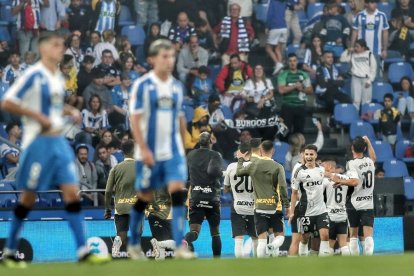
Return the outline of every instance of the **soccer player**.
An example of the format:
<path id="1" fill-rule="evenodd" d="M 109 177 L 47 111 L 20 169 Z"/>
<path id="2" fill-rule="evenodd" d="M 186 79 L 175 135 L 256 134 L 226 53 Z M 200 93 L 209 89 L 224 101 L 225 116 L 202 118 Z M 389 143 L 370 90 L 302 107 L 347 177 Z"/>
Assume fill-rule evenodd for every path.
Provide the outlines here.
<path id="1" fill-rule="evenodd" d="M 238 177 L 236 173 L 237 167 L 237 163 L 235 162 L 228 165 L 225 173 L 224 184 L 224 192 L 231 192 L 233 196 L 233 204 L 231 210 L 231 218 L 232 232 L 235 244 L 235 257 L 239 258 L 243 257 L 243 249 L 244 235 L 248 235 L 251 237 L 253 244 L 253 256 L 257 257 L 257 238 L 254 220 L 254 204 L 253 187 L 249 176 Z M 251 151 L 251 147 L 248 142 L 240 144 L 239 149 L 242 154 Z M 251 161 L 247 161 L 242 164 L 247 167 Z M 245 157 L 249 158 L 250 154 Z"/>
<path id="2" fill-rule="evenodd" d="M 362 137 L 358 136 L 352 141 L 352 151 L 354 159 L 347 163 L 347 175 L 351 178 L 358 178 L 358 181 L 353 181 L 342 179 L 338 177 L 330 178 L 338 185 L 344 186 L 342 185 L 350 186 L 349 191 L 351 196 L 347 203 L 347 211 L 350 229 L 350 240 L 349 244 L 351 255 L 359 255 L 358 236 L 358 229 L 361 224 L 363 228 L 363 234 L 365 242 L 364 247 L 364 255 L 372 255 L 374 251 L 373 229 L 374 221 L 374 206 L 373 199 L 375 167 L 374 163 L 376 159 L 376 155 L 368 137 L 366 136 Z M 367 150 L 370 157 L 365 157 L 364 154 Z"/>
<path id="3" fill-rule="evenodd" d="M 5 94 L 2 104 L 2 109 L 6 111 L 23 117 L 23 126 L 24 132 L 22 146 L 24 150 L 21 157 L 16 180 L 19 189 L 23 190 L 18 203 L 14 211 L 14 217 L 10 229 L 10 233 L 3 251 L 3 262 L 6 267 L 25 268 L 26 264 L 15 257 L 21 228 L 36 200 L 37 192 L 51 189 L 52 187 L 59 186 L 63 193 L 67 214 L 66 218 L 72 230 L 75 237 L 78 259 L 91 263 L 100 263 L 108 261 L 109 257 L 100 257 L 90 253 L 85 243 L 85 231 L 79 195 L 79 181 L 75 168 L 75 158 L 74 153 L 63 136 L 62 131 L 65 125 L 65 116 L 69 116 L 74 121 L 79 123 L 81 119 L 80 112 L 64 104 L 64 81 L 57 64 L 62 60 L 64 52 L 64 40 L 55 32 L 43 32 L 39 38 L 39 49 L 41 57 L 40 61 L 28 69 L 13 85 Z"/>
<path id="4" fill-rule="evenodd" d="M 335 183 L 330 180 L 330 178 L 326 177 L 323 183 L 326 193 L 326 204 L 328 211 L 330 229 L 329 227 L 329 241 L 331 250 L 333 251 L 336 241 L 338 241 L 339 247 L 342 255 L 345 256 L 351 255 L 347 244 L 348 232 L 348 222 L 346 210 L 346 203 L 348 186 L 334 186 Z M 326 159 L 321 163 L 329 177 L 340 177 L 338 178 L 349 180 L 349 177 L 345 175 L 339 175 L 335 173 L 336 163 L 334 159 Z M 357 183 L 359 179 L 355 178 L 348 182 Z"/>
<path id="5" fill-rule="evenodd" d="M 272 159 L 274 152 L 274 146 L 272 141 L 265 141 L 260 145 L 261 157 L 256 159 L 247 167 L 243 165 L 248 153 L 237 152 L 238 163 L 237 166 L 237 175 L 242 176 L 249 175 L 252 180 L 255 202 L 255 212 L 254 216 L 256 229 L 256 233 L 258 237 L 257 257 L 262 258 L 266 256 L 266 252 L 268 232 L 271 227 L 276 235 L 272 243 L 274 251 L 272 255 L 277 256 L 279 247 L 284 243 L 284 229 L 283 214 L 276 211 L 279 199 L 278 186 L 280 190 L 280 195 L 282 203 L 285 208 L 288 215 L 290 210 L 289 205 L 284 168 Z"/>
<path id="6" fill-rule="evenodd" d="M 324 198 L 323 182 L 325 171 L 324 169 L 316 165 L 317 151 L 317 147 L 313 145 L 306 145 L 304 153 L 304 159 L 305 163 L 296 173 L 295 180 L 292 184 L 292 192 L 291 209 L 294 209 L 298 198 L 298 190 L 300 189 L 301 194 L 299 202 L 299 216 L 298 227 L 302 234 L 302 241 L 308 239 L 310 234 L 315 229 L 319 232 L 320 240 L 321 240 L 320 245 L 319 256 L 326 256 L 330 255 L 329 240 L 329 220 Z M 294 215 L 292 213 L 289 222 L 293 219 Z"/>
<path id="7" fill-rule="evenodd" d="M 187 196 L 185 185 L 187 178 L 187 169 L 183 141 L 186 129 L 185 117 L 182 109 L 183 97 L 183 87 L 171 74 L 174 69 L 176 51 L 170 40 L 160 39 L 153 42 L 149 49 L 149 61 L 154 69 L 144 76 L 136 80 L 131 90 L 130 114 L 132 132 L 136 143 L 135 160 L 136 158 L 136 181 L 135 186 L 138 193 L 138 200 L 132 209 L 130 225 L 131 235 L 128 251 L 132 259 L 140 259 L 144 258 L 140 242 L 145 209 L 152 200 L 153 195 L 152 191 L 168 185 L 168 189 L 171 196 L 172 206 L 172 234 L 178 248 L 175 252 L 175 258 L 193 258 L 194 254 L 181 244 L 183 237 L 185 217 L 185 204 Z"/>

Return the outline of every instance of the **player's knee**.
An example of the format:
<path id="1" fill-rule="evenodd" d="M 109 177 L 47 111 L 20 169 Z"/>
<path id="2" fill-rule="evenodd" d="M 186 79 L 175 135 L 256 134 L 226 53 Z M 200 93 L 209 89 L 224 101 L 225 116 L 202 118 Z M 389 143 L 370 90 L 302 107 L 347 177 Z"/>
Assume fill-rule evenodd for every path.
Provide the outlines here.
<path id="1" fill-rule="evenodd" d="M 183 190 L 178 190 L 180 191 L 176 191 L 172 193 L 171 192 L 171 196 L 172 206 L 180 206 L 184 205 L 187 198 L 187 191 Z"/>
<path id="2" fill-rule="evenodd" d="M 134 205 L 133 207 L 135 211 L 139 212 L 140 213 L 144 212 L 148 204 L 148 203 L 142 200 L 138 200 Z"/>
<path id="3" fill-rule="evenodd" d="M 81 205 L 80 201 L 74 201 L 76 202 L 71 202 L 66 204 L 65 209 L 68 213 L 78 213 L 80 212 L 82 208 L 81 209 Z"/>
<path id="4" fill-rule="evenodd" d="M 27 207 L 21 204 L 18 204 L 14 210 L 14 214 L 16 217 L 17 218 L 21 220 L 25 219 L 28 215 L 30 211 L 31 210 Z"/>
<path id="5" fill-rule="evenodd" d="M 185 237 L 185 239 L 186 241 L 191 243 L 192 242 L 198 239 L 198 237 L 199 233 L 196 231 L 191 231 L 187 233 Z"/>

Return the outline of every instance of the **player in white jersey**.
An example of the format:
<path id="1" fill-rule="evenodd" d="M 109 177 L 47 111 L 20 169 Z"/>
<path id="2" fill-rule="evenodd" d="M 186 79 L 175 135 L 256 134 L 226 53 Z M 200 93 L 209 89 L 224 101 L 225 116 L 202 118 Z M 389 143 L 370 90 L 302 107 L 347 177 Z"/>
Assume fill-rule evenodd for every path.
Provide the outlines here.
<path id="1" fill-rule="evenodd" d="M 249 235 L 252 240 L 253 257 L 257 255 L 257 236 L 254 221 L 254 201 L 253 188 L 250 176 L 243 176 L 239 177 L 236 173 L 237 169 L 237 162 L 229 164 L 225 173 L 224 184 L 224 192 L 231 192 L 233 196 L 233 205 L 231 209 L 231 217 L 232 233 L 235 243 L 235 257 L 238 258 L 243 257 L 243 251 L 244 235 Z M 251 148 L 249 143 L 243 143 L 239 146 L 239 150 L 243 153 L 250 152 Z M 248 166 L 251 162 L 245 162 L 243 166 Z"/>
<path id="2" fill-rule="evenodd" d="M 352 151 L 354 159 L 347 163 L 347 175 L 351 178 L 358 178 L 358 182 L 352 182 L 338 178 L 331 179 L 338 185 L 345 185 L 350 186 L 349 191 L 351 195 L 347 203 L 347 210 L 350 229 L 350 247 L 351 255 L 359 255 L 358 236 L 358 228 L 362 224 L 365 243 L 364 246 L 364 255 L 372 255 L 374 250 L 373 230 L 374 220 L 374 204 L 373 200 L 374 182 L 376 154 L 367 136 L 362 137 L 358 136 L 354 140 L 352 144 Z M 365 157 L 364 154 L 367 150 L 370 157 Z"/>
<path id="3" fill-rule="evenodd" d="M 143 259 L 143 253 L 140 245 L 144 218 L 144 212 L 148 203 L 152 201 L 153 191 L 167 186 L 171 195 L 172 209 L 172 234 L 178 248 L 175 252 L 175 258 L 193 258 L 194 254 L 181 244 L 184 236 L 185 214 L 185 204 L 187 196 L 187 190 L 185 190 L 185 182 L 188 178 L 183 139 L 186 129 L 186 124 L 183 109 L 183 87 L 181 83 L 171 76 L 175 63 L 175 48 L 169 40 L 160 39 L 153 42 L 149 49 L 149 61 L 153 67 L 152 71 L 135 81 L 131 90 L 130 114 L 132 132 L 136 143 L 135 157 L 136 161 L 136 182 L 135 187 L 138 193 L 138 200 L 131 210 L 131 237 L 129 242 L 128 251 L 132 259 Z"/>
<path id="4" fill-rule="evenodd" d="M 348 175 L 339 175 L 335 173 L 336 163 L 334 159 L 325 159 L 322 164 L 326 172 L 330 176 L 324 179 L 323 185 L 325 189 L 326 195 L 328 214 L 330 222 L 329 235 L 329 240 L 332 251 L 337 240 L 338 242 L 341 253 L 344 256 L 351 255 L 347 244 L 348 232 L 348 222 L 346 210 L 346 201 L 348 189 L 348 186 L 334 186 L 335 183 L 329 179 L 333 177 L 338 177 L 342 179 L 349 180 Z M 350 181 L 357 182 L 357 178 Z"/>
<path id="5" fill-rule="evenodd" d="M 330 255 L 329 242 L 329 220 L 326 207 L 324 200 L 323 179 L 324 179 L 325 171 L 323 168 L 316 165 L 317 149 L 314 145 L 306 145 L 304 153 L 305 165 L 302 166 L 296 173 L 294 177 L 295 180 L 292 184 L 292 192 L 291 209 L 294 209 L 298 198 L 298 190 L 300 190 L 301 194 L 299 202 L 298 223 L 298 227 L 302 234 L 302 239 L 308 240 L 310 233 L 316 229 L 319 233 L 321 242 L 320 245 L 319 256 L 326 256 Z M 294 216 L 292 213 L 288 221 L 292 221 Z"/>

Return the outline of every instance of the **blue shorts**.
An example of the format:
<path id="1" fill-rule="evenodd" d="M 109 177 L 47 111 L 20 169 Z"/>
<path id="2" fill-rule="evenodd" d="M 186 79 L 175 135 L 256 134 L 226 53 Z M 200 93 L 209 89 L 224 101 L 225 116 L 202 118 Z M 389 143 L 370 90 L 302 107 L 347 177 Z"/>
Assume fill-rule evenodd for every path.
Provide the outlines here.
<path id="1" fill-rule="evenodd" d="M 157 161 L 153 167 L 149 168 L 141 161 L 136 161 L 136 178 L 135 187 L 136 191 L 144 191 L 156 190 L 160 189 L 164 187 L 169 183 L 174 181 L 181 182 L 185 182 L 187 179 L 187 168 L 185 159 L 183 156 L 176 155 L 172 159 L 164 161 Z"/>
<path id="2" fill-rule="evenodd" d="M 33 191 L 41 191 L 54 189 L 63 184 L 78 185 L 79 181 L 75 165 L 75 156 L 73 151 L 64 137 L 58 136 L 38 136 L 22 153 L 16 178 L 16 182 L 19 189 Z"/>

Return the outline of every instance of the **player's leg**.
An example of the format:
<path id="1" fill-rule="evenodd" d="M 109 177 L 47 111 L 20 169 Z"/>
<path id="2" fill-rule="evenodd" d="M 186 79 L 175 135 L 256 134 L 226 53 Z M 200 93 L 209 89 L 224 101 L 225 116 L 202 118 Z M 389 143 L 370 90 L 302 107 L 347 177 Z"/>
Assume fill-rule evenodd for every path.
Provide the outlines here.
<path id="1" fill-rule="evenodd" d="M 257 257 L 258 238 L 257 235 L 254 220 L 254 215 L 249 215 L 244 217 L 245 227 L 248 236 L 249 235 L 251 237 L 252 241 L 252 251 L 253 257 Z"/>
<path id="2" fill-rule="evenodd" d="M 112 254 L 113 256 L 117 256 L 120 251 L 125 252 L 127 247 L 127 234 L 129 227 L 129 214 L 125 214 L 121 215 L 115 214 L 114 217 L 114 221 L 116 229 L 117 235 L 117 237 L 115 237 L 112 249 Z"/>
<path id="3" fill-rule="evenodd" d="M 361 223 L 363 226 L 363 232 L 365 240 L 364 249 L 364 255 L 368 255 L 369 256 L 373 255 L 374 251 L 373 229 L 374 221 L 374 214 L 373 210 L 363 210 L 361 214 Z"/>
<path id="4" fill-rule="evenodd" d="M 344 256 L 348 256 L 350 255 L 350 251 L 348 245 L 348 225 L 347 221 L 345 221 L 337 223 L 337 227 L 336 230 L 338 244 L 341 251 L 341 255 Z"/>
<path id="5" fill-rule="evenodd" d="M 347 212 L 349 224 L 349 237 L 350 235 L 349 244 L 349 249 L 352 256 L 358 256 L 360 253 L 358 242 L 358 231 L 360 223 L 360 217 L 358 213 L 355 209 L 348 209 Z"/>
<path id="6" fill-rule="evenodd" d="M 201 226 L 203 219 L 204 221 L 204 216 L 201 220 L 201 215 L 200 213 L 196 215 L 193 213 L 192 217 L 190 214 L 190 231 L 186 234 L 185 235 L 184 240 L 187 242 L 188 248 L 190 251 L 194 252 L 194 247 L 193 242 L 197 240 L 200 232 L 201 230 Z M 201 221 L 201 222 L 198 221 L 202 220 Z M 191 215 L 191 210 L 190 213 Z M 197 215 L 197 219 L 196 217 Z"/>
<path id="7" fill-rule="evenodd" d="M 273 252 L 272 253 L 273 257 L 278 257 L 279 255 L 279 249 L 283 244 L 285 239 L 284 228 L 284 222 L 283 213 L 281 212 L 276 212 L 272 217 L 271 221 L 271 225 L 273 229 L 275 237 L 271 244 L 272 244 L 273 248 Z"/>
<path id="8" fill-rule="evenodd" d="M 266 257 L 267 236 L 268 231 L 269 227 L 268 219 L 266 214 L 257 213 L 255 212 L 254 216 L 256 231 L 258 237 L 257 256 L 258 258 L 262 258 Z"/>
<path id="9" fill-rule="evenodd" d="M 311 229 L 310 228 L 310 217 L 299 217 L 297 221 L 298 221 L 298 230 L 300 234 L 301 232 L 301 238 L 299 243 L 298 252 L 299 256 L 307 256 L 309 252 L 309 248 L 308 244 L 310 236 Z"/>
<path id="10" fill-rule="evenodd" d="M 331 252 L 332 256 L 333 255 L 337 237 L 337 223 L 335 221 L 331 221 L 330 219 L 329 226 L 329 245 Z"/>
<path id="11" fill-rule="evenodd" d="M 329 221 L 328 214 L 326 213 L 321 215 L 320 215 L 313 218 L 315 221 L 316 225 L 316 229 L 317 229 L 319 233 L 320 243 L 319 252 L 319 256 L 327 256 L 331 255 L 331 251 L 329 245 Z"/>
<path id="12" fill-rule="evenodd" d="M 290 257 L 297 256 L 298 254 L 299 244 L 301 239 L 301 235 L 298 231 L 298 219 L 295 214 L 295 216 L 292 218 L 291 225 L 292 235 L 291 239 L 291 243 L 289 248 L 288 255 Z"/>
<path id="13" fill-rule="evenodd" d="M 172 240 L 171 225 L 170 220 L 162 219 L 150 214 L 148 217 L 148 219 L 151 231 L 153 237 L 150 242 L 153 247 L 153 251 L 155 260 L 164 260 L 166 256 L 166 249 L 175 250 L 175 243 L 173 239 Z"/>
<path id="14" fill-rule="evenodd" d="M 243 257 L 243 252 L 244 236 L 246 227 L 246 223 L 242 215 L 237 214 L 234 210 L 231 213 L 231 218 L 232 234 L 234 241 L 235 245 L 234 248 L 234 254 L 236 258 L 240 258 Z"/>
<path id="15" fill-rule="evenodd" d="M 213 204 L 213 208 L 209 209 L 206 209 L 205 214 L 206 212 L 206 218 L 209 224 L 211 237 L 212 237 L 212 246 L 213 256 L 215 257 L 219 257 L 221 256 L 221 252 L 222 246 L 219 227 L 220 223 L 220 217 L 221 211 L 220 202 L 215 202 L 211 204 Z"/>

